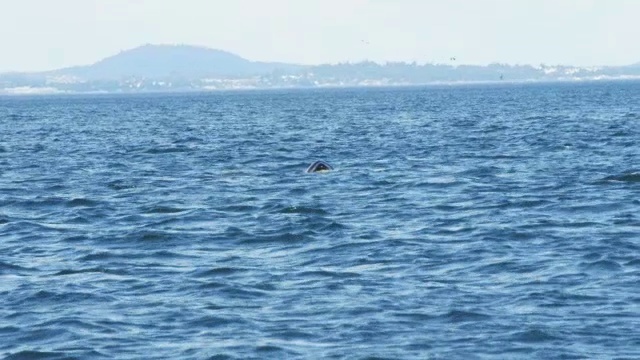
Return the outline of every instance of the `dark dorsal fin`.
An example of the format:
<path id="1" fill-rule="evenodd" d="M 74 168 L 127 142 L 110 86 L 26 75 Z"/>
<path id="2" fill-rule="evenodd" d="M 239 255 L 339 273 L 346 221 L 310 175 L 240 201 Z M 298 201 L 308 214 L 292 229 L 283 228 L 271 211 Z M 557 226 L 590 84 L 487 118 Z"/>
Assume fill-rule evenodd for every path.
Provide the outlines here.
<path id="1" fill-rule="evenodd" d="M 319 160 L 314 162 L 307 168 L 306 172 L 309 173 L 324 171 L 328 171 L 333 170 L 333 167 L 327 163 L 321 160 Z"/>

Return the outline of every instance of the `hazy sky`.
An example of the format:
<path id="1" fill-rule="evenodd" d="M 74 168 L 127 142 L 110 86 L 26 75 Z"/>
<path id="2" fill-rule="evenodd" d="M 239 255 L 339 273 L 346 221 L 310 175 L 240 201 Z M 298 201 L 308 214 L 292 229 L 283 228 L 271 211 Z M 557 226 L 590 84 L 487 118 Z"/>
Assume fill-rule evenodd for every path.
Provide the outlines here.
<path id="1" fill-rule="evenodd" d="M 227 50 L 252 60 L 293 62 L 311 64 L 369 59 L 376 61 L 408 61 L 446 63 L 453 56 L 459 64 L 485 64 L 493 62 L 528 64 L 620 65 L 640 62 L 640 0 L 0 0 L 0 71 L 29 71 L 92 63 L 117 52 L 147 43 L 192 44 Z"/>

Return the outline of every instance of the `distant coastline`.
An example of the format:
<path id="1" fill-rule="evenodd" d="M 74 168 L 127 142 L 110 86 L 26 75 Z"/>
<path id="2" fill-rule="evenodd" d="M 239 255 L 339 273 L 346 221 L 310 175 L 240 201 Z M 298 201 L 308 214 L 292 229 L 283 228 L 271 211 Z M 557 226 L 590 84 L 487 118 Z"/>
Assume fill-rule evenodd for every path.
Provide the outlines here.
<path id="1" fill-rule="evenodd" d="M 422 64 L 397 62 L 382 64 L 372 62 L 308 65 L 251 61 L 225 51 L 185 45 L 144 45 L 104 59 L 94 64 L 36 73 L 0 73 L 0 94 L 7 95 L 34 94 L 179 92 L 227 90 L 321 88 L 418 86 L 474 84 L 563 82 L 571 81 L 640 80 L 640 63 L 624 66 L 582 67 L 562 65 L 523 65 L 491 64 L 486 66 L 443 64 Z"/>

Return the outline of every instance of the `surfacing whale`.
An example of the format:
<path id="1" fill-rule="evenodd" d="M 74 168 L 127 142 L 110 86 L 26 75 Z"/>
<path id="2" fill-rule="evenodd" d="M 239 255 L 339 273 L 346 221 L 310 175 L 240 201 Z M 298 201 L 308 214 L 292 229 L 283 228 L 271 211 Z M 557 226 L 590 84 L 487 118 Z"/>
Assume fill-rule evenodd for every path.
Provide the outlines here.
<path id="1" fill-rule="evenodd" d="M 314 162 L 306 169 L 306 173 L 324 172 L 333 170 L 333 167 L 327 163 L 321 160 L 319 160 Z"/>

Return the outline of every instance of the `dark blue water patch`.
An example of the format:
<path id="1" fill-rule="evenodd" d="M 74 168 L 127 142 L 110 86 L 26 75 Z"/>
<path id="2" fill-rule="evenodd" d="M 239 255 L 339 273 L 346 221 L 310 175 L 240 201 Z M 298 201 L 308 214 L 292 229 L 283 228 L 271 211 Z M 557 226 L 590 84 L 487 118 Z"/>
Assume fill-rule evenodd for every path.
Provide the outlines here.
<path id="1" fill-rule="evenodd" d="M 99 303 L 108 300 L 109 297 L 88 292 L 70 292 L 66 291 L 62 292 L 60 291 L 56 292 L 41 290 L 24 297 L 20 297 L 19 302 L 26 303 L 37 303 L 42 304 L 51 303 L 56 304 L 73 303 L 77 304 L 88 303 Z"/>
<path id="2" fill-rule="evenodd" d="M 167 231 L 153 230 L 135 230 L 126 234 L 120 241 L 128 243 L 132 241 L 137 242 L 145 243 L 150 242 L 166 242 L 175 241 L 178 236 Z"/>
<path id="3" fill-rule="evenodd" d="M 248 269 L 239 268 L 235 267 L 217 267 L 212 269 L 204 270 L 198 270 L 192 275 L 197 278 L 206 278 L 222 276 L 237 275 L 244 272 L 248 271 Z"/>
<path id="4" fill-rule="evenodd" d="M 48 360 L 69 359 L 66 353 L 60 352 L 35 351 L 29 350 L 19 351 L 21 352 L 12 353 L 5 357 L 6 360 L 37 360 L 44 359 Z"/>
<path id="5" fill-rule="evenodd" d="M 274 234 L 254 235 L 247 239 L 245 243 L 253 244 L 268 243 L 281 243 L 286 244 L 293 243 L 310 242 L 314 234 L 313 232 L 307 231 L 306 232 L 298 233 L 287 232 Z"/>
<path id="6" fill-rule="evenodd" d="M 75 198 L 68 201 L 67 201 L 65 205 L 69 207 L 93 207 L 97 206 L 100 202 L 91 199 L 79 198 Z"/>
<path id="7" fill-rule="evenodd" d="M 488 315 L 476 312 L 456 310 L 453 310 L 444 315 L 444 318 L 449 322 L 458 323 L 465 322 L 469 322 L 486 321 L 492 318 Z"/>
<path id="8" fill-rule="evenodd" d="M 207 358 L 207 360 L 230 360 L 235 359 L 237 358 L 230 355 L 224 354 L 216 354 Z"/>
<path id="9" fill-rule="evenodd" d="M 636 259 L 631 260 L 626 263 L 625 266 L 626 267 L 639 267 L 640 269 L 640 258 L 636 258 Z"/>
<path id="10" fill-rule="evenodd" d="M 0 328 L 0 334 L 2 334 L 9 335 L 18 333 L 21 329 L 17 327 L 13 326 L 6 326 Z"/>
<path id="11" fill-rule="evenodd" d="M 193 136 L 190 136 L 176 140 L 173 142 L 174 144 L 197 143 L 204 143 L 204 139 L 199 137 Z"/>
<path id="12" fill-rule="evenodd" d="M 351 272 L 340 272 L 324 270 L 318 270 L 314 271 L 308 271 L 302 272 L 297 274 L 298 277 L 305 278 L 325 278 L 342 279 L 358 277 L 360 276 L 360 274 Z"/>
<path id="13" fill-rule="evenodd" d="M 154 205 L 154 206 L 147 208 L 143 210 L 143 213 L 150 214 L 171 214 L 180 213 L 185 211 L 188 209 L 186 209 L 164 205 Z"/>
<path id="14" fill-rule="evenodd" d="M 622 266 L 618 262 L 611 260 L 603 259 L 605 260 L 600 260 L 588 263 L 582 263 L 581 265 L 586 271 L 605 272 L 617 272 L 622 270 Z"/>
<path id="15" fill-rule="evenodd" d="M 492 274 L 505 272 L 510 273 L 530 273 L 540 269 L 542 267 L 529 264 L 523 264 L 519 262 L 507 260 L 493 263 L 482 266 L 477 269 L 478 272 Z"/>
<path id="16" fill-rule="evenodd" d="M 618 175 L 614 175 L 608 176 L 602 179 L 603 182 L 620 182 L 635 183 L 640 182 L 640 172 L 627 172 L 629 173 L 625 173 Z"/>
<path id="17" fill-rule="evenodd" d="M 317 208 L 301 206 L 287 206 L 289 207 L 284 207 L 281 211 L 282 213 L 289 214 L 309 214 L 326 215 L 327 211 L 321 208 Z"/>
<path id="18" fill-rule="evenodd" d="M 532 343 L 539 343 L 550 342 L 556 340 L 557 338 L 545 331 L 538 329 L 533 329 L 529 330 L 523 331 L 513 334 L 512 340 L 517 342 Z"/>
<path id="19" fill-rule="evenodd" d="M 52 275 L 55 276 L 78 275 L 80 275 L 88 273 L 98 273 L 105 274 L 110 273 L 117 274 L 120 272 L 113 271 L 107 270 L 109 269 L 99 268 L 83 268 L 81 269 L 67 269 L 61 270 Z"/>
<path id="20" fill-rule="evenodd" d="M 71 231 L 67 226 L 37 221 L 19 221 L 11 221 L 4 225 L 5 231 L 9 234 L 16 236 L 22 236 L 26 235 L 26 237 L 36 240 L 40 237 L 33 234 L 51 233 L 65 233 Z M 24 238 L 23 238 L 25 240 L 29 240 Z"/>
<path id="21" fill-rule="evenodd" d="M 418 323 L 416 322 L 423 323 L 429 321 L 433 321 L 439 318 L 438 316 L 431 314 L 419 312 L 398 312 L 393 315 L 402 321 L 406 321 L 407 324 Z"/>
<path id="22" fill-rule="evenodd" d="M 77 259 L 81 262 L 98 261 L 112 261 L 118 259 L 138 259 L 147 257 L 146 253 L 138 252 L 121 252 L 101 251 L 82 256 Z"/>
<path id="23" fill-rule="evenodd" d="M 31 269 L 31 268 L 18 265 L 8 262 L 0 261 L 0 275 L 5 274 L 15 274 L 24 272 L 29 271 L 35 271 L 35 269 Z"/>
<path id="24" fill-rule="evenodd" d="M 165 154 L 174 153 L 191 152 L 192 150 L 190 147 L 186 146 L 182 146 L 178 145 L 180 146 L 169 146 L 171 147 L 164 146 L 160 146 L 147 149 L 145 152 L 149 154 Z"/>
<path id="25" fill-rule="evenodd" d="M 62 197 L 40 197 L 40 196 L 33 199 L 28 199 L 20 200 L 17 204 L 27 209 L 37 209 L 57 207 L 63 206 L 69 204 L 68 200 Z"/>
<path id="26" fill-rule="evenodd" d="M 110 182 L 107 185 L 110 189 L 118 191 L 120 190 L 124 190 L 136 188 L 135 184 L 129 181 L 125 180 L 114 180 Z"/>

